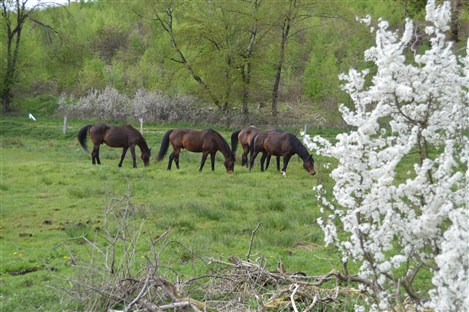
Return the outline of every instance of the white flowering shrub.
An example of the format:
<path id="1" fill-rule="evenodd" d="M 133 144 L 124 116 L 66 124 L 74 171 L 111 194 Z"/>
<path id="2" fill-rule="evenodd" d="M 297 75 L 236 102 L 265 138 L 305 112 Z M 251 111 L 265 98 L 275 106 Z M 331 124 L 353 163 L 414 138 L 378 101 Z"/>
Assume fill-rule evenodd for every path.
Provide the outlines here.
<path id="1" fill-rule="evenodd" d="M 200 102 L 197 98 L 189 96 L 177 96 L 173 97 L 157 92 L 149 91 L 142 89 L 137 90 L 133 99 L 121 93 L 115 88 L 109 86 L 102 90 L 90 90 L 86 96 L 82 97 L 75 103 L 70 104 L 69 101 L 65 101 L 65 95 L 60 99 L 58 111 L 71 117 L 80 118 L 93 118 L 107 120 L 117 120 L 142 119 L 148 121 L 183 121 L 197 123 L 205 123 L 216 122 L 220 119 L 216 111 L 203 108 Z"/>
<path id="2" fill-rule="evenodd" d="M 368 71 L 351 70 L 340 77 L 345 82 L 343 88 L 350 96 L 354 104 L 353 110 L 341 105 L 340 111 L 344 119 L 354 130 L 337 136 L 337 142 L 333 144 L 323 138 L 304 135 L 304 142 L 317 153 L 338 159 L 338 166 L 330 173 L 335 183 L 331 195 L 321 186 L 316 187 L 324 216 L 318 220 L 325 234 L 326 243 L 335 245 L 340 251 L 344 265 L 352 260 L 359 266 L 358 279 L 362 281 L 361 287 L 370 294 L 367 306 L 358 309 L 402 311 L 412 306 L 417 309 L 430 308 L 436 311 L 469 311 L 469 190 L 468 183 L 469 141 L 468 136 L 469 108 L 468 81 L 469 59 L 469 39 L 466 50 L 466 56 L 458 58 L 453 52 L 452 43 L 447 41 L 444 32 L 449 29 L 450 7 L 448 1 L 437 7 L 434 0 L 428 0 L 426 18 L 430 25 L 425 30 L 429 43 L 428 49 L 420 54 L 412 49 L 414 29 L 412 21 L 407 20 L 403 32 L 388 30 L 388 22 L 380 20 L 376 29 L 370 28 L 376 35 L 376 45 L 365 52 L 365 60 L 375 63 L 377 72 L 368 80 Z"/>
<path id="3" fill-rule="evenodd" d="M 125 94 L 121 94 L 117 89 L 108 86 L 103 90 L 90 90 L 86 96 L 79 98 L 78 102 L 71 108 L 72 115 L 82 118 L 94 118 L 112 120 L 125 120 L 130 115 L 131 107 L 130 99 Z"/>
<path id="4" fill-rule="evenodd" d="M 132 103 L 132 109 L 134 117 L 138 118 L 142 118 L 146 120 L 160 120 L 164 121 L 168 120 L 171 109 L 171 98 L 164 94 L 156 92 L 150 92 L 144 89 L 139 89 L 136 93 Z"/>

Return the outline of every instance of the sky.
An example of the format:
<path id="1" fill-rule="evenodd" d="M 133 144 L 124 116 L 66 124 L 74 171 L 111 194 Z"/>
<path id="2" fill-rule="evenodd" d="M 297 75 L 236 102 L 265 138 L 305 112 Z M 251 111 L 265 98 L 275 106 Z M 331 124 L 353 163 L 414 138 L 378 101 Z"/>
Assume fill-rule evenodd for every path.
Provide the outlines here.
<path id="1" fill-rule="evenodd" d="M 35 6 L 36 5 L 41 4 L 41 6 L 57 5 L 61 4 L 62 5 L 66 5 L 70 2 L 75 2 L 78 0 L 70 0 L 72 1 L 66 0 L 27 0 L 27 1 L 26 6 L 27 8 L 31 8 Z M 26 1 L 26 0 L 21 0 L 21 2 L 22 2 Z"/>

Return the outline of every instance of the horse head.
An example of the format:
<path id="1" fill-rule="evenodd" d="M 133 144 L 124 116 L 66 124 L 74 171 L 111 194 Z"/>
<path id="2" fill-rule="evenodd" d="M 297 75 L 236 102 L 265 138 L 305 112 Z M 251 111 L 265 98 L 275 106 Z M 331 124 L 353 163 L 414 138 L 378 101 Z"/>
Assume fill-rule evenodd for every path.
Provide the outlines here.
<path id="1" fill-rule="evenodd" d="M 235 158 L 234 155 L 229 155 L 231 156 L 225 157 L 224 164 L 228 173 L 233 173 L 234 171 Z"/>
<path id="2" fill-rule="evenodd" d="M 142 161 L 143 159 L 144 165 L 144 166 L 148 166 L 150 162 L 151 153 L 151 149 L 146 150 L 148 151 L 142 151 L 141 156 Z"/>
<path id="3" fill-rule="evenodd" d="M 312 155 L 308 155 L 310 156 L 305 159 L 304 160 L 303 166 L 307 172 L 311 175 L 315 175 L 314 163 L 314 159 L 313 159 Z"/>

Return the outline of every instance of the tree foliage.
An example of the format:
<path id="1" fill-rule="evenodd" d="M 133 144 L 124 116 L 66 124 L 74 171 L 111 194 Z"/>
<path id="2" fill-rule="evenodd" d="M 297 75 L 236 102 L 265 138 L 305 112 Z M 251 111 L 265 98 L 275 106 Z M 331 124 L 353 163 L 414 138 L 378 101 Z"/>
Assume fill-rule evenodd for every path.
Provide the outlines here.
<path id="1" fill-rule="evenodd" d="M 35 25 L 39 25 L 45 32 L 47 38 L 51 38 L 51 34 L 53 31 L 51 27 L 38 19 L 35 15 L 35 11 L 39 9 L 39 3 L 31 8 L 26 8 L 27 0 L 20 1 L 20 0 L 1 0 L 2 20 L 2 28 L 5 32 L 6 46 L 6 50 L 4 53 L 4 59 L 2 63 L 2 82 L 1 86 L 2 108 L 2 112 L 8 112 L 10 109 L 10 103 L 15 83 L 17 81 L 20 50 L 23 30 L 27 21 L 32 21 Z"/>
<path id="2" fill-rule="evenodd" d="M 92 89 L 102 90 L 109 86 L 131 97 L 139 89 L 163 93 L 169 96 L 197 96 L 205 106 L 214 106 L 225 112 L 239 109 L 249 119 L 253 112 L 275 115 L 277 110 L 282 118 L 293 112 L 305 112 L 305 106 L 321 113 L 335 125 L 340 124 L 340 117 L 337 113 L 337 103 L 347 101 L 347 95 L 339 90 L 338 74 L 348 67 L 369 68 L 373 66 L 357 57 L 373 40 L 367 29 L 353 21 L 356 15 L 363 16 L 368 13 L 388 18 L 392 29 L 402 28 L 402 17 L 410 11 L 417 18 L 421 16 L 419 1 L 399 1 L 395 0 L 346 2 L 301 0 L 271 1 L 260 0 L 210 1 L 153 1 L 123 2 L 101 0 L 72 2 L 64 6 L 38 6 L 29 17 L 53 28 L 57 32 L 52 37 L 39 23 L 25 23 L 18 52 L 17 70 L 13 80 L 1 80 L 3 90 L 8 84 L 13 100 L 20 101 L 25 98 L 48 94 L 58 96 L 65 93 L 76 98 L 87 95 Z M 459 12 L 453 24 L 452 32 L 462 35 L 465 20 L 464 5 L 454 7 Z M 7 30 L 5 22 L 0 33 L 3 72 L 7 72 Z M 6 11 L 13 21 L 18 16 L 11 4 Z M 1 3 L 15 4 L 13 0 L 5 0 Z"/>
<path id="3" fill-rule="evenodd" d="M 313 140 L 305 136 L 306 142 L 322 154 L 338 159 L 339 165 L 332 173 L 335 184 L 331 198 L 320 186 L 317 190 L 325 212 L 329 215 L 319 220 L 327 242 L 336 246 L 341 253 L 345 274 L 350 261 L 358 263 L 362 287 L 373 296 L 368 305 L 373 310 L 405 310 L 409 302 L 417 308 L 430 307 L 438 311 L 464 311 L 469 309 L 469 236 L 468 189 L 469 139 L 467 134 L 469 115 L 468 71 L 469 57 L 456 57 L 452 42 L 447 41 L 445 33 L 449 28 L 451 12 L 448 1 L 439 6 L 430 0 L 426 7 L 426 18 L 429 23 L 425 30 L 430 48 L 421 53 L 414 49 L 415 29 L 411 20 L 407 20 L 403 32 L 391 30 L 387 21 L 380 20 L 374 32 L 376 44 L 365 52 L 365 59 L 375 64 L 377 71 L 369 78 L 370 70 L 352 70 L 340 77 L 345 82 L 343 87 L 353 100 L 354 108 L 340 107 L 345 122 L 356 130 L 339 135 L 334 145 L 319 137 Z M 429 274 L 433 275 L 431 286 L 421 284 Z M 407 171 L 402 177 L 396 173 Z"/>

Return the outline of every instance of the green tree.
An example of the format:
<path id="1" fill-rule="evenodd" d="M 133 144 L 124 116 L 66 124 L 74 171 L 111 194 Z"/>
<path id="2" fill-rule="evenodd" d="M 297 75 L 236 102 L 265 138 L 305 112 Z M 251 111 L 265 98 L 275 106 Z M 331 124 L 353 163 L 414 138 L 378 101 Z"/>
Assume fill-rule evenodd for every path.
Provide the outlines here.
<path id="1" fill-rule="evenodd" d="M 180 9 L 183 3 L 169 2 L 163 2 L 158 8 L 153 9 L 153 15 L 151 18 L 159 24 L 169 37 L 171 46 L 176 56 L 171 58 L 172 61 L 179 63 L 188 71 L 191 76 L 199 85 L 217 107 L 223 108 L 220 98 L 215 94 L 210 85 L 206 83 L 206 82 L 191 62 L 187 58 L 179 43 L 174 26 L 175 26 L 174 19 L 175 21 L 174 15 L 177 10 Z M 142 14 L 142 16 L 149 17 Z"/>
<path id="2" fill-rule="evenodd" d="M 29 20 L 41 26 L 48 33 L 54 32 L 51 27 L 36 19 L 34 15 L 35 11 L 39 8 L 38 4 L 29 9 L 26 6 L 28 0 L 23 0 L 21 3 L 20 0 L 1 0 L 3 25 L 6 32 L 7 47 L 6 54 L 3 58 L 2 67 L 3 78 L 1 87 L 2 107 L 2 112 L 8 112 L 10 109 L 10 104 L 13 93 L 12 91 L 16 81 L 17 73 L 17 67 L 19 52 L 21 46 L 22 32 L 25 23 Z"/>
<path id="3" fill-rule="evenodd" d="M 280 30 L 281 37 L 279 49 L 279 53 L 278 60 L 276 66 L 276 72 L 272 92 L 272 102 L 271 107 L 273 116 L 277 116 L 278 112 L 278 107 L 279 88 L 282 71 L 285 59 L 285 55 L 286 45 L 289 38 L 291 29 L 296 21 L 298 17 L 299 13 L 299 0 L 288 0 L 288 7 L 284 12 L 283 10 L 278 23 L 278 27 Z"/>

